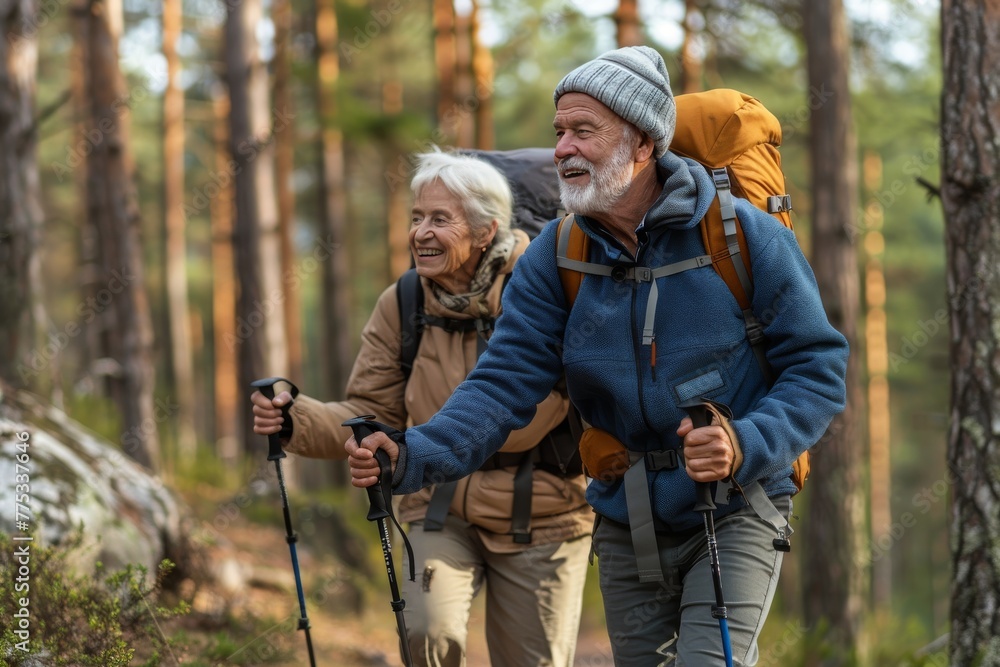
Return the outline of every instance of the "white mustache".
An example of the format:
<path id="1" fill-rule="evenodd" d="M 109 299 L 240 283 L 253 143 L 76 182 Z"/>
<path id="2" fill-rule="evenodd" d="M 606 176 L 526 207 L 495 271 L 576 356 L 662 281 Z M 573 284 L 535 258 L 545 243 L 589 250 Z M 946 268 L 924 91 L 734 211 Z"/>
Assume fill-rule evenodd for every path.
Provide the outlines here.
<path id="1" fill-rule="evenodd" d="M 566 171 L 575 169 L 580 170 L 585 170 L 590 172 L 594 172 L 594 166 L 590 161 L 578 156 L 565 158 L 559 162 L 558 167 L 559 174 L 563 175 Z"/>

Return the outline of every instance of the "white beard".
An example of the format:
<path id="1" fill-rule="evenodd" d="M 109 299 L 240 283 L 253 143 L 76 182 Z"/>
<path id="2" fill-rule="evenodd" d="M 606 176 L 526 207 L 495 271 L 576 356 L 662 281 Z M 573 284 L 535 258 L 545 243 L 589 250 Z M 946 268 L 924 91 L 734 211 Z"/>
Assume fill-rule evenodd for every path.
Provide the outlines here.
<path id="1" fill-rule="evenodd" d="M 631 142 L 620 141 L 607 161 L 600 168 L 581 156 L 566 157 L 559 165 L 560 179 L 559 184 L 561 201 L 566 211 L 585 215 L 592 215 L 611 212 L 618 201 L 632 185 L 632 153 Z M 566 182 L 560 175 L 568 169 L 580 169 L 589 171 L 590 179 L 586 186 L 575 185 Z"/>

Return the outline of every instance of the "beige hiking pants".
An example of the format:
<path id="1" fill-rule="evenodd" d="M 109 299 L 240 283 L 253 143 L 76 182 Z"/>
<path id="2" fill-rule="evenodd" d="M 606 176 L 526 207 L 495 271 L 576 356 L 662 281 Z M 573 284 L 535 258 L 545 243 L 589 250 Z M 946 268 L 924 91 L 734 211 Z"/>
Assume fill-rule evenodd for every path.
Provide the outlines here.
<path id="1" fill-rule="evenodd" d="M 536 546 L 519 553 L 499 554 L 486 551 L 474 527 L 449 515 L 444 530 L 437 532 L 424 532 L 422 522 L 411 523 L 407 534 L 413 548 L 416 564 L 416 582 L 403 578 L 404 615 L 413 665 L 432 667 L 462 667 L 466 665 L 467 628 L 473 599 L 486 584 L 486 637 L 492 667 L 571 667 L 573 663 L 591 540 L 589 535 L 565 542 Z M 401 572 L 407 572 L 409 566 L 405 562 Z"/>

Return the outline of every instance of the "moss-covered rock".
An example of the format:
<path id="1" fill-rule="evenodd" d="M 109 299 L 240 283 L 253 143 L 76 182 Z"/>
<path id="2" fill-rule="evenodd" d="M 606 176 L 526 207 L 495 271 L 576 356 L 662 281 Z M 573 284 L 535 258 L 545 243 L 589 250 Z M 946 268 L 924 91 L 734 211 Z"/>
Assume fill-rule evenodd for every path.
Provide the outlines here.
<path id="1" fill-rule="evenodd" d="M 127 457 L 119 448 L 34 396 L 22 391 L 9 391 L 0 395 L 0 507 L 9 508 L 0 515 L 0 531 L 14 536 L 30 533 L 38 545 L 58 546 L 68 539 L 76 527 L 82 527 L 83 542 L 72 554 L 74 568 L 81 573 L 90 573 L 98 560 L 111 571 L 129 564 L 143 565 L 152 573 L 164 557 L 177 564 L 177 573 L 183 575 L 190 558 L 189 513 L 177 496 L 162 484 L 160 479 Z M 21 506 L 22 518 L 15 513 L 15 503 L 22 501 Z"/>

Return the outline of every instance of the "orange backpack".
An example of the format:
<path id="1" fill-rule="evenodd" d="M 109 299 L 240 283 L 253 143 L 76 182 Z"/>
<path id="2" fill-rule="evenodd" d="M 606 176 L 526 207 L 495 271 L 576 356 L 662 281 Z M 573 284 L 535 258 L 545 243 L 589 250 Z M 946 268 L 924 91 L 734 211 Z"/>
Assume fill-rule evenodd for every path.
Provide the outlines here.
<path id="1" fill-rule="evenodd" d="M 675 96 L 677 123 L 670 150 L 677 155 L 695 160 L 709 170 L 717 189 L 717 195 L 700 224 L 702 239 L 713 268 L 729 287 L 743 312 L 748 339 L 769 386 L 774 381 L 773 372 L 766 359 L 762 325 L 751 307 L 753 287 L 749 253 L 741 224 L 735 214 L 733 196 L 742 197 L 760 209 L 772 214 L 786 227 L 792 229 L 790 196 L 785 193 L 785 182 L 780 162 L 781 127 L 779 121 L 757 99 L 731 89 L 716 90 Z M 607 267 L 599 269 L 589 262 L 589 238 L 575 223 L 573 214 L 568 214 L 559 223 L 557 253 L 560 276 L 568 303 L 573 306 L 585 273 L 608 275 Z M 809 452 L 804 452 L 793 465 L 792 480 L 800 491 L 810 472 Z"/>

